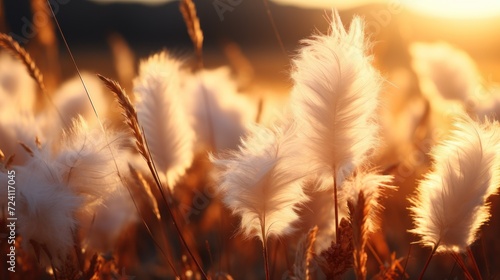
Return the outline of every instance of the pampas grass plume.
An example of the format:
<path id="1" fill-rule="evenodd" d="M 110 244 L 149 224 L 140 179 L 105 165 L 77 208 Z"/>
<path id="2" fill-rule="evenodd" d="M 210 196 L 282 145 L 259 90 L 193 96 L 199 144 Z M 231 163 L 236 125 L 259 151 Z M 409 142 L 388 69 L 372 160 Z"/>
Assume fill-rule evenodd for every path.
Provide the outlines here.
<path id="1" fill-rule="evenodd" d="M 11 106 L 16 106 L 22 110 L 33 111 L 35 108 L 35 101 L 36 85 L 32 78 L 31 78 L 23 64 L 4 52 L 0 52 L 0 99 L 1 97 L 0 108 L 3 110 Z"/>
<path id="2" fill-rule="evenodd" d="M 426 174 L 424 179 L 420 182 L 415 196 L 410 199 L 412 205 L 410 209 L 413 216 L 414 228 L 409 231 L 420 237 L 420 244 L 430 247 L 438 246 L 437 252 L 462 252 L 476 240 L 480 226 L 487 222 L 490 215 L 487 200 L 489 196 L 496 193 L 500 182 L 500 161 L 498 155 L 499 148 L 500 130 L 498 123 L 477 124 L 467 117 L 463 116 L 455 121 L 454 127 L 448 139 L 443 141 L 431 150 L 431 155 L 433 160 L 432 171 Z"/>
<path id="3" fill-rule="evenodd" d="M 295 129 L 295 124 L 288 127 L 271 129 L 257 126 L 252 127 L 240 146 L 239 150 L 218 158 L 212 157 L 212 161 L 218 170 L 218 184 L 217 189 L 223 194 L 223 202 L 237 215 L 241 217 L 241 229 L 246 237 L 257 237 L 265 243 L 267 238 L 273 236 L 281 236 L 289 233 L 294 229 L 293 224 L 299 217 L 296 212 L 298 205 L 307 201 L 301 185 L 304 172 L 300 171 L 299 167 L 304 168 L 292 157 L 296 151 L 294 144 L 293 137 Z"/>
<path id="4" fill-rule="evenodd" d="M 63 179 L 59 174 L 59 167 L 51 162 L 49 154 L 45 151 L 41 151 L 35 150 L 34 156 L 25 166 L 21 166 L 16 169 L 17 174 L 29 174 L 29 176 L 18 176 L 16 184 L 18 188 L 18 203 L 17 212 L 19 223 L 19 233 L 23 238 L 23 247 L 29 249 L 32 241 L 46 247 L 52 257 L 52 261 L 56 267 L 63 265 L 67 257 L 73 249 L 74 242 L 73 233 L 77 227 L 77 222 L 75 216 L 81 206 L 84 205 L 84 200 L 65 186 Z"/>
<path id="5" fill-rule="evenodd" d="M 63 138 L 60 145 L 60 149 L 54 157 L 54 164 L 59 166 L 59 173 L 68 188 L 78 195 L 89 198 L 85 207 L 90 207 L 95 204 L 99 204 L 123 184 L 117 170 L 117 166 L 126 166 L 121 150 L 125 139 L 125 135 L 108 131 L 103 132 L 100 128 L 90 128 L 83 118 L 79 117 L 73 121 L 72 127 L 64 133 Z"/>
<path id="6" fill-rule="evenodd" d="M 191 164 L 193 157 L 193 147 L 195 136 L 193 129 L 189 124 L 188 118 L 177 95 L 181 94 L 180 81 L 181 62 L 162 52 L 152 56 L 140 65 L 139 77 L 134 82 L 134 91 L 138 100 L 136 104 L 138 120 L 141 125 L 153 159 L 159 173 L 166 177 L 169 187 L 173 188 L 179 178 Z"/>
<path id="7" fill-rule="evenodd" d="M 256 113 L 256 107 L 247 96 L 238 93 L 236 83 L 231 77 L 229 68 L 225 67 L 209 70 L 201 70 L 188 77 L 185 82 L 185 89 L 187 92 L 183 100 L 194 119 L 194 128 L 197 133 L 198 142 L 207 146 L 214 144 L 216 151 L 222 151 L 226 149 L 236 149 L 240 142 L 240 138 L 245 135 L 247 125 L 254 121 Z M 215 143 L 211 143 L 212 139 Z"/>
<path id="8" fill-rule="evenodd" d="M 359 17 L 355 17 L 351 23 L 349 31 L 345 30 L 337 12 L 334 12 L 330 32 L 326 35 L 317 35 L 310 39 L 302 41 L 303 46 L 300 50 L 297 58 L 293 60 L 294 67 L 292 75 L 295 84 L 292 94 L 292 101 L 295 114 L 297 119 L 306 124 L 307 129 L 303 131 L 304 143 L 308 143 L 310 158 L 323 166 L 321 172 L 328 176 L 334 175 L 338 185 L 359 165 L 365 161 L 370 152 L 377 143 L 376 135 L 379 127 L 374 120 L 382 79 L 380 75 L 371 64 L 371 57 L 366 54 L 369 45 L 365 42 L 363 22 Z"/>
<path id="9" fill-rule="evenodd" d="M 419 78 L 425 93 L 430 93 L 437 94 L 445 99 L 453 100 L 465 100 L 472 95 L 480 80 L 480 76 L 476 65 L 468 54 L 444 42 L 431 44 L 419 43 L 413 43 L 410 47 L 410 53 L 412 56 L 412 66 Z"/>
<path id="10" fill-rule="evenodd" d="M 88 97 L 79 77 L 74 77 L 61 85 L 54 95 L 54 103 L 63 117 L 61 126 L 66 129 L 69 129 L 73 123 L 73 119 L 78 118 L 78 116 L 82 116 L 86 121 L 89 126 L 98 125 L 92 106 L 88 99 Z M 107 109 L 107 102 L 104 97 L 102 86 L 98 78 L 88 73 L 82 72 L 82 77 L 85 81 L 86 88 L 92 95 L 92 100 L 97 112 L 101 117 L 106 115 Z M 53 119 L 58 120 L 56 115 Z M 51 111 L 55 114 L 54 110 Z"/>

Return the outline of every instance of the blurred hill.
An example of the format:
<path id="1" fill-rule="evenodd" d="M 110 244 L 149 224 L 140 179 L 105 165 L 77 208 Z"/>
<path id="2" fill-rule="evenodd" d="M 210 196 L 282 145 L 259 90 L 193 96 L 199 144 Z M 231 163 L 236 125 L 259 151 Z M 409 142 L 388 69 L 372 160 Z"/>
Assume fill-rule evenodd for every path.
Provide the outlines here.
<path id="1" fill-rule="evenodd" d="M 290 58 L 298 47 L 299 40 L 308 37 L 315 32 L 327 32 L 330 10 L 305 9 L 271 3 L 271 9 L 278 29 L 286 46 L 287 55 L 282 54 L 261 0 L 243 1 L 238 5 L 224 12 L 222 21 L 214 5 L 225 0 L 195 0 L 205 39 L 205 52 L 219 58 L 224 56 L 222 45 L 228 42 L 235 42 L 241 47 L 243 52 L 256 67 L 257 73 L 264 72 L 282 73 L 287 67 Z M 142 57 L 165 47 L 180 55 L 191 54 L 192 48 L 177 2 L 154 6 L 135 4 L 99 4 L 89 1 L 73 0 L 58 6 L 57 16 L 68 40 L 73 48 L 104 52 L 103 57 L 110 57 L 107 39 L 109 34 L 118 33 L 123 36 L 137 55 Z M 486 65 L 486 72 L 495 72 L 500 58 L 500 17 L 495 18 L 467 20 L 453 19 L 440 19 L 415 13 L 400 6 L 381 4 L 373 4 L 339 12 L 346 25 L 355 14 L 365 18 L 367 25 L 367 33 L 375 43 L 373 48 L 377 62 L 382 69 L 408 65 L 409 61 L 407 53 L 408 45 L 414 41 L 447 41 L 467 51 L 476 60 Z M 30 15 L 29 0 L 4 1 L 7 27 L 14 34 L 21 35 Z"/>
<path id="2" fill-rule="evenodd" d="M 99 4 L 89 1 L 73 0 L 59 5 L 57 15 L 68 39 L 73 43 L 86 44 L 101 44 L 110 32 L 118 32 L 132 43 L 168 46 L 190 44 L 177 2 L 154 6 L 135 4 Z M 469 44 L 469 48 L 474 50 L 495 49 L 499 46 L 500 38 L 492 34 L 500 34 L 500 18 L 472 20 L 443 20 L 419 15 L 395 6 L 379 4 L 373 4 L 341 12 L 341 17 L 347 19 L 356 14 L 363 16 L 369 25 L 367 30 L 381 33 L 402 32 L 391 27 L 397 26 L 406 28 L 410 35 L 420 39 L 439 39 L 456 41 L 461 44 Z M 276 41 L 262 1 L 243 1 L 238 5 L 222 13 L 223 21 L 215 8 L 222 0 L 197 0 L 196 4 L 207 46 L 216 45 L 228 39 L 244 45 L 271 48 L 279 45 L 268 44 Z M 280 33 L 287 45 L 295 45 L 299 39 L 309 36 L 315 29 L 325 32 L 330 10 L 303 9 L 271 3 L 271 8 Z M 26 22 L 23 17 L 30 18 L 28 0 L 18 0 L 16 1 L 4 1 L 6 18 L 11 31 L 19 35 Z M 482 37 L 489 40 L 489 44 L 481 44 Z"/>

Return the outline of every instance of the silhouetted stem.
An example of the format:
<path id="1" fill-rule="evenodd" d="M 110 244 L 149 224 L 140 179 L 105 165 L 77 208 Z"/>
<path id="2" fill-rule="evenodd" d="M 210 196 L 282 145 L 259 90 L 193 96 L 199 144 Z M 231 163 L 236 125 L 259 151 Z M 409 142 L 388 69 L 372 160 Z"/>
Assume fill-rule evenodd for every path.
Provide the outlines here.
<path id="1" fill-rule="evenodd" d="M 469 246 L 467 249 L 467 250 L 469 257 L 470 258 L 472 263 L 477 277 L 479 277 L 476 279 L 482 280 L 482 277 L 476 261 L 472 252 Z"/>
<path id="2" fill-rule="evenodd" d="M 424 274 L 428 267 L 430 262 L 436 251 L 439 245 L 439 240 L 434 247 L 426 262 L 422 271 L 419 277 L 419 280 L 423 279 Z"/>

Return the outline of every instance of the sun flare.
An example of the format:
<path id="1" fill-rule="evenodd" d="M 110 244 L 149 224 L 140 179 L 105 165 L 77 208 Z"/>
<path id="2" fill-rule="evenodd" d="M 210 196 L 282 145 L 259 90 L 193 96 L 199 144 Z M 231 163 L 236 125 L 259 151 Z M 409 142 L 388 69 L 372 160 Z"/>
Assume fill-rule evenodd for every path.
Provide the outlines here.
<path id="1" fill-rule="evenodd" d="M 412 0 L 410 1 L 406 0 L 402 2 L 409 8 L 417 11 L 435 16 L 451 18 L 483 18 L 496 16 L 500 16 L 500 1 L 492 0 L 463 0 L 459 1 L 447 0 L 417 0 L 419 1 Z"/>

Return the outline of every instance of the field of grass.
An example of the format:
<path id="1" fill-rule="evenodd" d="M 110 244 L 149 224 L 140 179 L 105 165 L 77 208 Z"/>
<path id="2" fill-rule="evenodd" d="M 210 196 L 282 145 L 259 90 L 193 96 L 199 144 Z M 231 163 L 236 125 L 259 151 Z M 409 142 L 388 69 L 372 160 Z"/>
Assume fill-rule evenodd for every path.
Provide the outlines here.
<path id="1" fill-rule="evenodd" d="M 193 46 L 180 44 L 171 49 L 129 41 L 115 32 L 105 42 L 73 45 L 64 41 L 45 1 L 31 0 L 33 12 L 46 17 L 35 38 L 25 45 L 11 37 L 2 16 L 10 10 L 0 10 L 0 116 L 0 279 L 498 279 L 500 256 L 500 198 L 496 195 L 500 186 L 500 103 L 498 38 L 490 38 L 498 18 L 474 22 L 461 34 L 448 22 L 398 12 L 387 25 L 373 19 L 388 7 L 372 6 L 327 14 L 324 24 L 299 42 L 275 36 L 269 46 L 244 45 L 228 40 L 216 45 L 203 46 L 205 32 L 192 0 L 180 1 L 180 11 Z M 287 21 L 277 21 L 277 35 L 283 27 Z"/>

